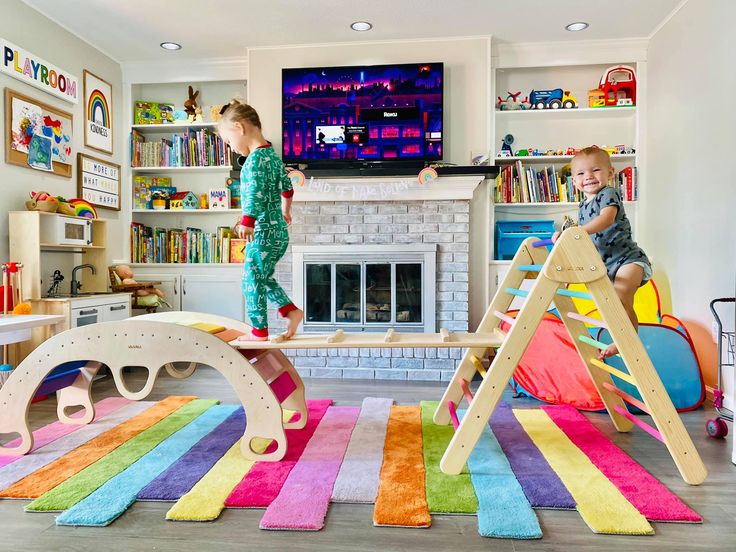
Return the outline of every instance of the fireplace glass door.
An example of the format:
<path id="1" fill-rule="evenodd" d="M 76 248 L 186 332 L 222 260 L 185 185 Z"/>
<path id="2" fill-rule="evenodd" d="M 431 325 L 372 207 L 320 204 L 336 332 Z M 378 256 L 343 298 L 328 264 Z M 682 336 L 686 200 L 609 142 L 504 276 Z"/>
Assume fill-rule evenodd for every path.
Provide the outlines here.
<path id="1" fill-rule="evenodd" d="M 305 325 L 317 331 L 326 329 L 326 326 L 344 326 L 355 331 L 374 329 L 380 331 L 392 326 L 404 326 L 406 330 L 414 327 L 421 329 L 423 322 L 422 302 L 423 298 L 422 263 L 378 262 L 344 263 L 327 262 L 323 263 L 305 263 Z"/>

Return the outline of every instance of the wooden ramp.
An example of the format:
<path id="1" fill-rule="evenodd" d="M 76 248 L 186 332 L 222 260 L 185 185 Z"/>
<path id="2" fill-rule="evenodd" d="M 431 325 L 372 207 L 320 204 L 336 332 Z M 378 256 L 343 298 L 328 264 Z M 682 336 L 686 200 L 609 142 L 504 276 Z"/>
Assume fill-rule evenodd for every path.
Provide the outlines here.
<path id="1" fill-rule="evenodd" d="M 587 233 L 579 228 L 570 228 L 563 233 L 548 256 L 544 243 L 529 237 L 519 248 L 504 279 L 478 328 L 479 333 L 487 335 L 498 330 L 501 320 L 509 323 L 511 328 L 496 353 L 488 370 L 484 372 L 479 350 L 469 349 L 448 386 L 434 417 L 435 423 L 442 425 L 453 423 L 456 431 L 441 461 L 441 470 L 449 475 L 460 473 L 497 404 L 550 304 L 554 303 L 604 403 L 617 431 L 628 432 L 635 424 L 662 442 L 667 448 L 683 478 L 688 484 L 701 484 L 707 476 L 707 471 L 625 311 L 615 292 L 599 254 Z M 610 345 L 592 340 L 585 323 L 607 328 L 629 373 L 619 371 L 598 360 L 599 351 Z M 595 302 L 603 320 L 593 320 L 578 313 L 571 298 L 583 296 Z M 644 400 L 639 401 L 617 388 L 611 378 L 612 373 L 636 386 Z M 627 411 L 625 401 L 633 404 L 650 415 L 656 426 L 650 426 Z M 524 305 L 514 320 L 505 314 L 516 296 L 525 298 Z M 486 373 L 474 397 L 470 390 L 469 383 L 477 372 Z M 463 397 L 470 403 L 463 421 L 459 422 L 456 412 Z M 585 283 L 590 293 L 575 292 L 565 288 L 568 283 Z M 519 289 L 526 278 L 536 280 L 529 292 Z"/>

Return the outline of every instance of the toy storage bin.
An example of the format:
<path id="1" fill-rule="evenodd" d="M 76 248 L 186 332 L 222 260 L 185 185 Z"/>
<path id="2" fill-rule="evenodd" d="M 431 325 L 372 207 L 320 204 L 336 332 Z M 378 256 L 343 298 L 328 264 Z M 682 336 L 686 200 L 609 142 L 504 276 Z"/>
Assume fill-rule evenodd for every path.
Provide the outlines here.
<path id="1" fill-rule="evenodd" d="M 497 221 L 495 227 L 495 260 L 508 260 L 512 259 L 522 242 L 528 237 L 532 236 L 542 239 L 546 239 L 551 238 L 555 231 L 554 220 L 510 220 L 506 221 Z"/>

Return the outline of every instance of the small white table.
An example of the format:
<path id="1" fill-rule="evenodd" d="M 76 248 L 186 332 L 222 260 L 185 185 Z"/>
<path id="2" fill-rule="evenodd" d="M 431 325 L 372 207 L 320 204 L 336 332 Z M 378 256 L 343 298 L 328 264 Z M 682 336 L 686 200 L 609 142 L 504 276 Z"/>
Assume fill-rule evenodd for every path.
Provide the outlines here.
<path id="1" fill-rule="evenodd" d="M 22 342 L 31 339 L 32 328 L 48 326 L 47 338 L 56 333 L 58 325 L 65 321 L 65 317 L 61 315 L 36 315 L 32 314 L 26 315 L 4 315 L 0 314 L 0 345 L 5 345 Z"/>

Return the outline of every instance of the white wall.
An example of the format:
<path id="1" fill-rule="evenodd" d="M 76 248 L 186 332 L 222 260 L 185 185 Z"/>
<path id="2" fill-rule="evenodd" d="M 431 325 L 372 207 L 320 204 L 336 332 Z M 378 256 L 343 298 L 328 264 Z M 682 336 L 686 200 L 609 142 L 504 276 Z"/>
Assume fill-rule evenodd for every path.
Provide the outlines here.
<path id="1" fill-rule="evenodd" d="M 73 114 L 74 154 L 72 178 L 66 178 L 6 163 L 4 159 L 0 163 L 0 262 L 8 261 L 8 211 L 23 210 L 30 191 L 44 190 L 52 194 L 67 197 L 77 197 L 77 173 L 76 152 L 82 152 L 120 164 L 126 159 L 127 135 L 121 128 L 122 105 L 121 90 L 121 72 L 119 64 L 18 0 L 3 0 L 0 12 L 0 37 L 53 64 L 77 77 L 80 102 L 75 105 L 57 98 L 41 90 L 4 74 L 0 74 L 0 89 L 10 88 L 23 94 Z M 110 83 L 113 89 L 113 105 L 114 155 L 110 156 L 84 147 L 83 124 L 84 120 L 83 77 L 84 68 Z M 110 255 L 121 255 L 123 240 L 114 238 L 120 235 L 119 212 L 107 210 L 97 210 L 101 218 L 111 219 L 108 228 Z M 49 254 L 49 268 L 60 268 L 66 276 L 65 285 L 69 283 L 73 264 L 80 262 L 80 256 L 67 254 Z M 4 110 L 0 110 L 0 128 L 3 132 L 3 146 L 6 140 L 5 131 Z"/>
<path id="2" fill-rule="evenodd" d="M 642 245 L 655 263 L 655 273 L 662 273 L 669 282 L 674 314 L 685 320 L 689 328 L 700 326 L 698 348 L 708 360 L 704 368 L 707 384 L 714 385 L 715 359 L 707 350 L 712 318 L 707 305 L 712 298 L 734 295 L 736 271 L 736 143 L 733 138 L 736 131 L 736 113 L 733 96 L 736 89 L 736 73 L 733 66 L 736 44 L 733 23 L 736 19 L 736 3 L 731 0 L 690 0 L 651 38 L 648 51 L 648 99 L 646 147 L 647 155 L 647 177 L 642 190 L 641 218 L 639 224 Z M 733 325 L 733 309 L 728 322 Z"/>
<path id="3" fill-rule="evenodd" d="M 490 81 L 490 37 L 469 38 L 338 44 L 256 49 L 249 50 L 248 102 L 259 112 L 266 137 L 273 142 L 277 152 L 281 151 L 281 68 L 316 66 L 424 62 L 445 62 L 444 161 L 465 165 L 470 163 L 471 152 L 485 152 L 489 151 Z"/>

